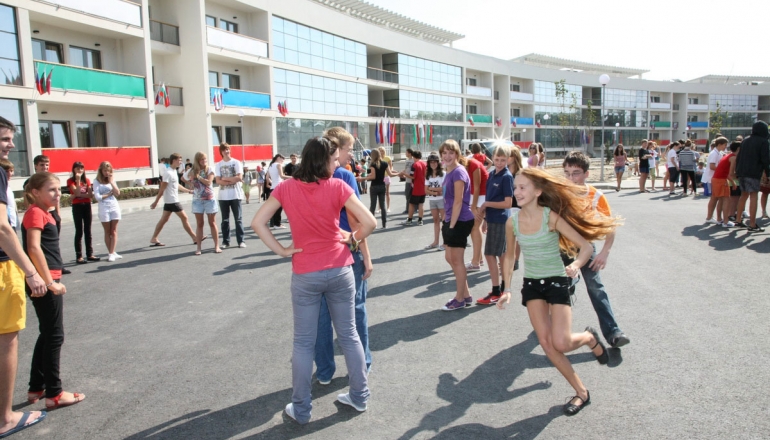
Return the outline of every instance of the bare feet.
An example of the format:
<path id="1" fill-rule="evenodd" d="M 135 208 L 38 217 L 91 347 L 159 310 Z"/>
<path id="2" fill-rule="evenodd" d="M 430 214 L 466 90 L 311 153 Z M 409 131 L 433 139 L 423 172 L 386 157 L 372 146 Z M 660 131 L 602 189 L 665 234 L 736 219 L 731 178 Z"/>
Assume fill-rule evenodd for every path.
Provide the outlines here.
<path id="1" fill-rule="evenodd" d="M 216 249 L 215 247 L 214 253 L 222 253 L 222 251 L 218 246 Z"/>

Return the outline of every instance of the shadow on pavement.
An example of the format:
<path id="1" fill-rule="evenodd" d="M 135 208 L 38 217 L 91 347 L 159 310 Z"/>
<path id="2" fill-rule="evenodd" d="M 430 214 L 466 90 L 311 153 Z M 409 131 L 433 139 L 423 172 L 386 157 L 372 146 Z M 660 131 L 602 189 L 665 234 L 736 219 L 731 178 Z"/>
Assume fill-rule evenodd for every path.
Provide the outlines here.
<path id="1" fill-rule="evenodd" d="M 401 341 L 408 342 L 418 341 L 436 334 L 436 329 L 450 324 L 485 308 L 474 306 L 466 309 L 448 312 L 441 310 L 433 310 L 429 312 L 403 318 L 398 318 L 369 327 L 369 343 L 371 351 L 380 351 L 388 349 Z"/>
<path id="2" fill-rule="evenodd" d="M 422 249 L 413 251 L 409 251 L 398 254 L 388 255 L 373 259 L 372 262 L 374 265 L 383 264 L 394 262 L 399 262 L 405 259 L 414 257 L 418 255 L 426 254 L 427 252 Z"/>
<path id="3" fill-rule="evenodd" d="M 709 246 L 718 251 L 727 251 L 739 249 L 745 247 L 763 253 L 770 252 L 768 249 L 761 247 L 757 248 L 755 243 L 750 244 L 746 241 L 753 236 L 744 229 L 736 228 L 727 229 L 714 225 L 693 225 L 684 228 L 682 231 L 682 236 L 693 236 L 703 241 L 709 241 Z M 729 231 L 729 233 L 719 236 L 715 236 L 719 233 Z"/>
<path id="4" fill-rule="evenodd" d="M 432 291 L 431 286 L 439 284 L 448 284 L 447 277 L 452 277 L 451 282 L 453 292 L 455 285 L 451 270 L 437 273 L 422 274 L 414 278 L 386 284 L 367 289 L 367 298 L 382 296 L 389 296 L 396 295 L 421 286 L 426 286 L 426 291 Z M 442 291 L 437 293 L 442 293 L 446 291 L 445 289 L 434 289 Z M 432 294 L 428 296 L 434 296 Z"/>
<path id="5" fill-rule="evenodd" d="M 547 413 L 521 420 L 507 426 L 500 428 L 489 427 L 478 423 L 471 423 L 452 427 L 442 431 L 432 439 L 446 440 L 465 439 L 506 439 L 531 440 L 538 437 L 551 421 L 563 414 L 561 405 L 557 405 L 550 408 Z"/>

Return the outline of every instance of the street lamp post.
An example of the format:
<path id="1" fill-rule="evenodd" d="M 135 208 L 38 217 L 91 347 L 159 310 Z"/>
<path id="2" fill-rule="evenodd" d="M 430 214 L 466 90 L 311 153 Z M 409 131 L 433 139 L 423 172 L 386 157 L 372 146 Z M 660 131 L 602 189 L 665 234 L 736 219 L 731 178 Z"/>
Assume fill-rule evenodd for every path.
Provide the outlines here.
<path id="1" fill-rule="evenodd" d="M 548 120 L 550 119 L 550 115 L 546 113 L 547 114 L 543 115 L 544 125 L 548 125 Z M 547 127 L 544 132 L 547 136 Z M 546 137 L 545 134 L 542 138 L 544 139 Z"/>
<path id="2" fill-rule="evenodd" d="M 601 106 L 602 133 L 601 140 L 601 162 L 600 177 L 600 181 L 604 182 L 604 173 L 605 151 L 604 126 L 604 106 L 605 86 L 609 83 L 610 79 L 609 75 L 603 74 L 599 76 L 599 81 L 602 87 Z"/>

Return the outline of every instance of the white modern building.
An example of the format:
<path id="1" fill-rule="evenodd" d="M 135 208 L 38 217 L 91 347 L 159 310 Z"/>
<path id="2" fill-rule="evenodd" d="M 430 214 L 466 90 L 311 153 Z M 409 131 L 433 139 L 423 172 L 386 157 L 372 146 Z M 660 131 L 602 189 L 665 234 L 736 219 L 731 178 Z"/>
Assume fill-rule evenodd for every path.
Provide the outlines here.
<path id="1" fill-rule="evenodd" d="M 593 155 L 600 151 L 603 118 L 605 143 L 637 144 L 642 138 L 658 139 L 662 145 L 672 139 L 689 138 L 705 145 L 718 108 L 722 134 L 748 134 L 755 119 L 770 121 L 770 78 L 734 78 L 709 76 L 683 83 L 642 80 L 646 71 L 565 60 L 534 54 L 508 61 L 452 49 L 452 42 L 464 37 L 356 0 L 0 0 L 0 66 L 4 80 L 0 87 L 0 115 L 19 125 L 13 156 L 18 176 L 10 184 L 17 191 L 38 153 L 50 156 L 55 173 L 68 173 L 74 161 L 82 161 L 93 171 L 103 159 L 111 161 L 121 181 L 130 181 L 158 176 L 158 159 L 177 151 L 187 158 L 202 150 L 218 161 L 216 146 L 221 140 L 232 144 L 233 156 L 252 165 L 277 153 L 299 152 L 307 139 L 336 124 L 348 128 L 366 149 L 378 144 L 376 129 L 382 121 L 395 124 L 395 133 L 380 142 L 391 145 L 396 155 L 407 148 L 436 149 L 444 139 L 507 137 L 524 147 L 537 140 L 555 155 L 566 149 L 584 148 Z M 154 102 L 159 86 L 165 85 L 170 105 Z M 45 76 L 41 95 L 36 87 L 36 77 Z M 604 87 L 599 82 L 600 73 L 611 77 Z M 286 106 L 289 114 L 279 112 L 279 103 Z M 414 133 L 421 122 L 425 130 Z"/>

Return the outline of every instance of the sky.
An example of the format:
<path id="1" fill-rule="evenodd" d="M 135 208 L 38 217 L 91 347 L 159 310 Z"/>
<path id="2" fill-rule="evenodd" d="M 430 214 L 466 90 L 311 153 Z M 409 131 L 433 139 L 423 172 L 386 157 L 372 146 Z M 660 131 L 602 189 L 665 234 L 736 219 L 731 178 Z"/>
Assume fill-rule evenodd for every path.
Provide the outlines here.
<path id="1" fill-rule="evenodd" d="M 649 70 L 643 79 L 664 80 L 680 79 L 685 81 L 709 74 L 770 77 L 770 24 L 770 0 L 701 1 L 695 0 L 648 0 L 644 1 L 614 0 L 549 0 L 545 2 L 513 0 L 365 0 L 370 3 L 436 27 L 465 35 L 463 39 L 454 42 L 454 48 L 504 59 L 510 59 L 533 53 L 586 62 Z"/>

